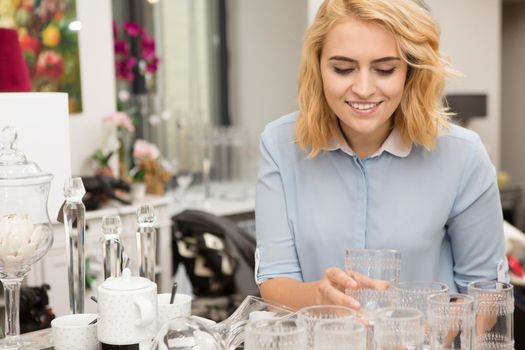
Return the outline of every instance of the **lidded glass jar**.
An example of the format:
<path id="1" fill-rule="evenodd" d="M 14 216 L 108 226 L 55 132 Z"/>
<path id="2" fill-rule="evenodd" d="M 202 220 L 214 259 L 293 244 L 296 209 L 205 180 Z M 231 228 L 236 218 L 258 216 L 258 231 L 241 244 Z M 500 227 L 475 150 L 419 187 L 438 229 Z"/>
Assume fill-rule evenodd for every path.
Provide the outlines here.
<path id="1" fill-rule="evenodd" d="M 3 348 L 17 348 L 21 345 L 19 341 L 19 320 L 18 316 L 19 290 L 21 282 L 30 269 L 31 265 L 43 257 L 53 244 L 53 233 L 47 209 L 47 203 L 50 186 L 53 175 L 41 170 L 37 164 L 28 160 L 24 154 L 16 148 L 17 133 L 13 127 L 6 126 L 0 130 L 0 279 L 4 285 L 6 302 L 6 337 L 0 345 Z"/>

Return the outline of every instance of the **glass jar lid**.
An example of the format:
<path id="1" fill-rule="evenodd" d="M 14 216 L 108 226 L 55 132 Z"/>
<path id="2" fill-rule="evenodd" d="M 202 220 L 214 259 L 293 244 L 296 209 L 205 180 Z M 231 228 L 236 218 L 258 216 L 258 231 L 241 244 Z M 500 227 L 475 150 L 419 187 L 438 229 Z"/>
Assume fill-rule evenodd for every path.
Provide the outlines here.
<path id="1" fill-rule="evenodd" d="M 33 180 L 37 182 L 43 182 L 50 181 L 52 177 L 52 174 L 42 171 L 40 167 L 35 163 L 27 160 L 26 155 L 16 148 L 16 142 L 18 137 L 15 128 L 9 126 L 5 126 L 0 131 L 0 183 L 9 180 Z"/>

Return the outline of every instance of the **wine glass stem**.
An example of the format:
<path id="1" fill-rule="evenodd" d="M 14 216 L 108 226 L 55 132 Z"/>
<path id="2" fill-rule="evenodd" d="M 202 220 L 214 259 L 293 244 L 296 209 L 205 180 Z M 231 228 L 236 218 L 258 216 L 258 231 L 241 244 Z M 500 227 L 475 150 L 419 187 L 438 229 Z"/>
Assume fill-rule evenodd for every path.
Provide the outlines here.
<path id="1" fill-rule="evenodd" d="M 11 279 L 2 279 L 2 283 L 4 287 L 5 303 L 6 303 L 5 314 L 5 336 L 4 344 L 9 345 L 16 346 L 20 341 L 19 337 L 20 333 L 19 316 L 20 294 L 20 288 L 23 278 L 15 278 Z"/>

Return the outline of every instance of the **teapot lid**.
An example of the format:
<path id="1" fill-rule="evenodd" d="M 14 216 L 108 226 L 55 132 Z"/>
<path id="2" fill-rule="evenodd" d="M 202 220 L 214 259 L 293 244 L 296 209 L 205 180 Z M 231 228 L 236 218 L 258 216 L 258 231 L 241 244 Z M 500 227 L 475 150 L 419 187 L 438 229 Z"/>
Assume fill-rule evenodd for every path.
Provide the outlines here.
<path id="1" fill-rule="evenodd" d="M 104 281 L 102 285 L 105 289 L 117 291 L 128 291 L 137 290 L 149 287 L 153 282 L 145 278 L 137 276 L 132 276 L 129 268 L 125 268 L 122 272 L 122 277 L 111 277 Z"/>
<path id="2" fill-rule="evenodd" d="M 39 166 L 35 163 L 27 160 L 26 156 L 19 150 L 15 146 L 17 138 L 18 138 L 16 130 L 10 126 L 5 126 L 0 131 L 0 182 L 4 180 L 24 180 L 28 179 L 35 180 L 41 180 L 41 182 L 47 182 L 51 180 L 53 174 L 43 172 Z"/>

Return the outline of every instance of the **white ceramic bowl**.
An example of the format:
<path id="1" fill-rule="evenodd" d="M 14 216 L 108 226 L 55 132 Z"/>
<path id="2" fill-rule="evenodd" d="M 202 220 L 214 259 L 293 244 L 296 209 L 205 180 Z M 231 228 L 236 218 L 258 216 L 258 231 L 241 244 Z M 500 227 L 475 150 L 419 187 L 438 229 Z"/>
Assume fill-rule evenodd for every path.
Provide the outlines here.
<path id="1" fill-rule="evenodd" d="M 90 322 L 97 318 L 97 314 L 72 314 L 55 318 L 51 323 L 54 345 L 55 350 L 98 350 L 97 327 L 96 323 L 89 325 Z"/>

